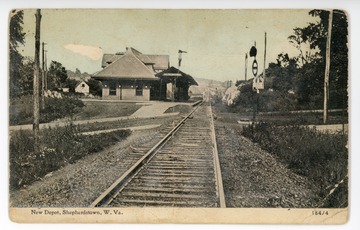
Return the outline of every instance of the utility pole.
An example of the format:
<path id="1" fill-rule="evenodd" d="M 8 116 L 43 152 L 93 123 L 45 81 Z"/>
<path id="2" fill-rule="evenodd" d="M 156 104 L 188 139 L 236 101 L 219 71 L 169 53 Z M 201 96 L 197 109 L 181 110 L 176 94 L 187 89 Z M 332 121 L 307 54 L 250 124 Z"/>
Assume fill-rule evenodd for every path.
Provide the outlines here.
<path id="1" fill-rule="evenodd" d="M 179 50 L 178 51 L 178 74 L 180 74 L 180 70 L 182 59 L 182 53 L 187 53 L 187 51 Z M 175 100 L 175 93 L 177 81 L 178 76 L 175 76 L 173 87 L 173 103 Z"/>
<path id="2" fill-rule="evenodd" d="M 263 77 L 265 82 L 265 76 L 266 62 L 266 50 L 267 40 L 267 36 L 266 35 L 267 35 L 265 31 L 265 43 L 264 53 L 264 57 L 263 72 Z"/>
<path id="3" fill-rule="evenodd" d="M 45 101 L 44 97 L 45 85 L 45 66 L 44 57 L 45 52 L 44 47 L 46 44 L 47 43 L 42 42 L 42 85 L 41 89 L 42 88 L 41 92 L 42 100 L 41 99 L 42 104 L 40 105 L 42 105 L 42 109 L 45 109 Z"/>
<path id="4" fill-rule="evenodd" d="M 39 58 L 40 50 L 40 32 L 41 14 L 41 10 L 37 9 L 35 14 L 36 20 L 35 44 L 35 55 L 34 59 L 35 63 L 34 75 L 33 88 L 33 122 L 34 144 L 34 148 L 35 154 L 38 154 L 39 150 L 39 121 L 40 117 L 39 100 L 39 88 L 40 66 L 40 62 Z"/>
<path id="5" fill-rule="evenodd" d="M 323 119 L 323 123 L 326 124 L 327 124 L 328 114 L 329 94 L 329 83 L 330 63 L 330 50 L 331 42 L 332 24 L 333 14 L 332 10 L 329 11 L 328 26 L 328 32 L 326 46 L 326 56 L 324 84 L 324 102 Z"/>
<path id="6" fill-rule="evenodd" d="M 44 73 L 45 77 L 44 75 L 45 79 L 45 90 L 46 92 L 48 88 L 47 87 L 47 70 L 48 72 L 47 67 L 47 50 L 45 50 L 45 70 L 44 68 L 45 75 Z"/>
<path id="7" fill-rule="evenodd" d="M 247 69 L 248 59 L 248 55 L 246 52 L 245 57 L 245 81 L 247 81 Z"/>

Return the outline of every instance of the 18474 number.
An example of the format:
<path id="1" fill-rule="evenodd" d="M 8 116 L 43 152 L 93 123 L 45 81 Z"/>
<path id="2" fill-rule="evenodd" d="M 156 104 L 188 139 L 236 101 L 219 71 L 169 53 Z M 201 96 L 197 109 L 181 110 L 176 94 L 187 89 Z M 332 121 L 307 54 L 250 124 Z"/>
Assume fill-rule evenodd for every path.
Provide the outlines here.
<path id="1" fill-rule="evenodd" d="M 328 211 L 320 210 L 314 210 L 313 212 L 312 210 L 312 215 L 329 215 Z"/>

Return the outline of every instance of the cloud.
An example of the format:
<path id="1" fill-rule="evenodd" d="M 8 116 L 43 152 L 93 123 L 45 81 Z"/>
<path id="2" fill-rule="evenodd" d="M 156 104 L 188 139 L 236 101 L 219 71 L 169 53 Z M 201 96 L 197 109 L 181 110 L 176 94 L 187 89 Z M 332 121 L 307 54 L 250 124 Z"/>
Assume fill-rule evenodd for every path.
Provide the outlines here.
<path id="1" fill-rule="evenodd" d="M 66 44 L 68 45 L 64 45 L 64 48 L 69 50 L 73 52 L 87 57 L 92 60 L 99 60 L 102 56 L 103 53 L 101 48 L 99 47 L 89 46 L 78 44 Z"/>

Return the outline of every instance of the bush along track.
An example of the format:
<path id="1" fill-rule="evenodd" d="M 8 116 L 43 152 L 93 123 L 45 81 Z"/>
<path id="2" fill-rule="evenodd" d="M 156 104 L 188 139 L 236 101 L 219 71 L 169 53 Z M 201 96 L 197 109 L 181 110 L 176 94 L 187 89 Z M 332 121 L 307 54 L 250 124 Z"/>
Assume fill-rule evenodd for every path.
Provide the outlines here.
<path id="1" fill-rule="evenodd" d="M 82 101 L 77 98 L 68 96 L 64 96 L 63 98 L 55 98 L 45 97 L 45 108 L 40 110 L 40 123 L 44 123 L 56 120 L 62 118 L 66 117 L 71 118 L 77 113 L 82 110 L 85 105 Z M 9 119 L 10 125 L 16 125 L 31 124 L 33 120 L 33 100 L 31 96 L 22 96 L 22 97 L 11 99 L 9 110 L 10 114 Z"/>
<path id="2" fill-rule="evenodd" d="M 39 154 L 34 152 L 34 138 L 32 132 L 20 130 L 10 137 L 10 189 L 17 189 L 25 185 L 28 185 L 49 173 L 74 162 L 89 154 L 97 152 L 111 145 L 124 139 L 130 135 L 130 130 L 120 130 L 109 133 L 105 133 L 88 136 L 84 136 L 79 133 L 78 127 L 70 124 L 65 127 L 57 128 L 51 128 L 41 131 L 40 143 L 41 143 Z"/>
<path id="3" fill-rule="evenodd" d="M 348 191 L 347 187 L 348 163 L 347 136 L 338 133 L 334 134 L 324 133 L 320 133 L 313 129 L 296 126 L 279 126 L 269 123 L 260 123 L 255 125 L 251 125 L 243 129 L 242 134 L 254 142 L 259 144 L 261 148 L 269 152 L 278 156 L 280 160 L 288 166 L 288 168 L 297 173 L 306 177 L 319 188 L 319 196 L 321 200 L 318 205 L 319 207 L 336 208 L 340 208 L 347 207 L 348 203 Z"/>

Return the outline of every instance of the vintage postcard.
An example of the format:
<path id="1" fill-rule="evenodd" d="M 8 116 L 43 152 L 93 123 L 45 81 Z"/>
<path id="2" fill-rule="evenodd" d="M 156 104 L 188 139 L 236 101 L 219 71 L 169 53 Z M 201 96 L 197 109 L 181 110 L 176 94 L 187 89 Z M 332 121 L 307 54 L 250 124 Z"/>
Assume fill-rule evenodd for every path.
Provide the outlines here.
<path id="1" fill-rule="evenodd" d="M 345 11 L 336 9 L 232 9 L 43 9 L 15 9 L 9 12 L 9 182 L 9 213 L 12 221 L 22 223 L 182 223 L 303 224 L 344 224 L 348 221 L 349 191 L 348 94 L 349 64 L 348 16 Z"/>

